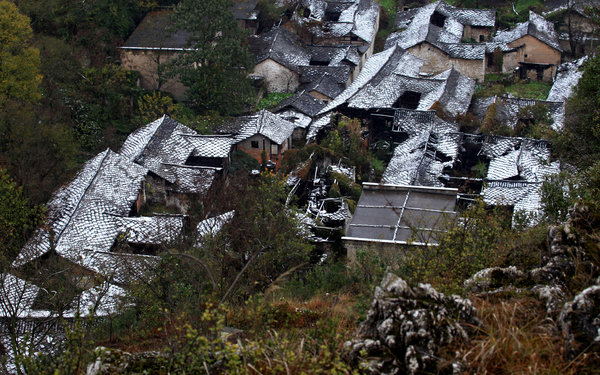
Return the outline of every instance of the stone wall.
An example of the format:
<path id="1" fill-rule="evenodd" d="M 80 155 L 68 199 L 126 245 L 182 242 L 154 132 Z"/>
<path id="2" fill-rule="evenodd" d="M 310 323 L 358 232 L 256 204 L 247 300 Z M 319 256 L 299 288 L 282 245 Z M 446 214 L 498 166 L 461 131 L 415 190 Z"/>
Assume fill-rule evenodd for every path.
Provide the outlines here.
<path id="1" fill-rule="evenodd" d="M 168 51 L 121 49 L 120 57 L 123 68 L 129 70 L 135 70 L 140 72 L 140 79 L 138 85 L 144 89 L 151 90 L 155 90 L 159 89 L 158 80 L 158 62 L 163 63 L 173 59 L 176 56 L 174 52 Z M 185 99 L 185 86 L 175 79 L 170 79 L 161 85 L 160 90 L 172 94 L 176 100 L 181 100 Z"/>
<path id="2" fill-rule="evenodd" d="M 425 64 L 420 71 L 427 73 L 437 74 L 453 67 L 458 71 L 463 74 L 478 81 L 483 81 L 485 72 L 485 59 L 473 60 L 458 59 L 454 58 L 449 58 L 447 54 L 431 44 L 425 42 L 417 45 L 409 49 L 409 52 L 425 61 Z"/>
<path id="3" fill-rule="evenodd" d="M 268 92 L 281 92 L 292 93 L 299 87 L 299 74 L 270 59 L 266 60 L 261 62 L 255 66 L 253 74 L 264 78 L 264 83 Z"/>

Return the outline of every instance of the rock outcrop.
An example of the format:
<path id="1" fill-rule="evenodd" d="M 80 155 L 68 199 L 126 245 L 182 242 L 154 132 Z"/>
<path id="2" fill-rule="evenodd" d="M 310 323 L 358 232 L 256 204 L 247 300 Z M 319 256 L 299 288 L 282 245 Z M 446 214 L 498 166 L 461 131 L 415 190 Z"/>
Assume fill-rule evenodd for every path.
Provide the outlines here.
<path id="1" fill-rule="evenodd" d="M 143 352 L 134 354 L 117 349 L 102 347 L 95 348 L 96 359 L 88 365 L 86 375 L 104 375 L 121 374 L 144 373 L 159 373 L 165 370 L 168 359 L 166 355 L 158 352 Z"/>
<path id="2" fill-rule="evenodd" d="M 480 325 L 475 309 L 469 300 L 456 296 L 449 297 L 437 291 L 428 284 L 421 284 L 412 288 L 402 279 L 388 272 L 384 278 L 380 286 L 375 289 L 375 296 L 366 319 L 359 328 L 358 338 L 344 343 L 344 357 L 346 361 L 372 374 L 415 374 L 421 372 L 437 372 L 442 366 L 451 373 L 461 368 L 460 363 L 448 363 L 441 365 L 438 360 L 437 351 L 440 346 L 449 344 L 455 340 L 467 339 L 469 327 L 475 327 Z"/>

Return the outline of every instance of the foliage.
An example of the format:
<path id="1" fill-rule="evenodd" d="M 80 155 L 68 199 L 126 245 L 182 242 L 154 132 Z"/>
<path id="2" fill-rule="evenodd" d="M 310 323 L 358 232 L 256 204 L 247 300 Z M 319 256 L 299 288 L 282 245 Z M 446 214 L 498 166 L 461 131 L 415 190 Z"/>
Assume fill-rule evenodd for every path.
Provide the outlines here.
<path id="1" fill-rule="evenodd" d="M 237 150 L 231 153 L 231 163 L 229 171 L 233 174 L 235 174 L 241 171 L 246 171 L 244 172 L 249 173 L 253 170 L 259 170 L 260 166 L 257 160 L 251 156 L 240 150 Z"/>
<path id="2" fill-rule="evenodd" d="M 39 86 L 41 82 L 39 50 L 30 46 L 30 42 L 32 35 L 32 30 L 29 24 L 29 18 L 21 14 L 12 2 L 1 0 L 0 6 L 0 109 L 9 100 L 22 100 L 28 102 L 37 101 L 41 96 Z"/>
<path id="3" fill-rule="evenodd" d="M 480 129 L 482 133 L 509 136 L 511 135 L 512 131 L 508 126 L 500 122 L 497 118 L 497 104 L 492 102 L 489 106 L 481 123 Z"/>
<path id="4" fill-rule="evenodd" d="M 407 248 L 404 253 L 405 259 L 401 262 L 397 271 L 398 275 L 412 283 L 423 282 L 431 283 L 435 287 L 442 291 L 455 293 L 461 290 L 463 282 L 478 271 L 496 264 L 501 261 L 505 255 L 498 248 L 498 244 L 506 241 L 510 232 L 510 215 L 507 219 L 501 209 L 487 209 L 482 201 L 477 201 L 455 218 L 447 217 L 445 222 L 439 223 L 443 229 L 433 234 L 419 231 L 420 223 L 412 223 L 415 242 L 428 243 L 437 242 L 437 245 L 423 247 Z"/>
<path id="5" fill-rule="evenodd" d="M 552 129 L 553 120 L 549 113 L 547 106 L 541 103 L 537 103 L 532 106 L 527 106 L 519 109 L 518 116 L 519 120 L 514 130 L 515 135 L 521 137 L 550 140 L 557 138 L 557 133 Z"/>
<path id="6" fill-rule="evenodd" d="M 258 25 L 257 34 L 260 34 L 269 30 L 278 23 L 284 13 L 285 9 L 276 5 L 273 1 L 269 0 L 258 0 L 257 6 L 258 16 Z"/>
<path id="7" fill-rule="evenodd" d="M 517 97 L 522 98 L 529 98 L 534 99 L 545 100 L 547 97 L 552 87 L 552 82 L 534 81 L 528 82 L 518 82 L 513 84 L 506 87 L 506 91 L 512 94 Z"/>
<path id="8" fill-rule="evenodd" d="M 272 109 L 276 107 L 280 102 L 294 95 L 295 94 L 289 93 L 283 93 L 273 92 L 267 94 L 267 96 L 260 99 L 256 107 L 256 110 L 267 109 Z"/>
<path id="9" fill-rule="evenodd" d="M 339 122 L 337 127 L 328 133 L 327 137 L 322 141 L 321 146 L 329 150 L 335 158 L 344 160 L 348 164 L 356 167 L 357 179 L 363 179 L 368 180 L 371 169 L 370 156 L 367 150 L 367 142 L 361 137 L 361 127 L 360 120 L 343 117 Z"/>
<path id="10" fill-rule="evenodd" d="M 1 260 L 3 267 L 12 261 L 33 231 L 42 221 L 44 210 L 42 206 L 31 206 L 28 201 L 21 188 L 8 176 L 4 170 L 0 170 L 0 242 L 2 243 Z"/>
<path id="11" fill-rule="evenodd" d="M 167 64 L 165 75 L 169 78 L 177 77 L 186 87 L 186 96 L 199 111 L 215 110 L 223 114 L 236 114 L 245 109 L 248 100 L 254 93 L 247 74 L 251 64 L 251 58 L 244 44 L 245 35 L 238 25 L 232 13 L 232 0 L 183 0 L 175 8 L 173 16 L 173 31 L 184 30 L 190 33 L 189 48 Z"/>

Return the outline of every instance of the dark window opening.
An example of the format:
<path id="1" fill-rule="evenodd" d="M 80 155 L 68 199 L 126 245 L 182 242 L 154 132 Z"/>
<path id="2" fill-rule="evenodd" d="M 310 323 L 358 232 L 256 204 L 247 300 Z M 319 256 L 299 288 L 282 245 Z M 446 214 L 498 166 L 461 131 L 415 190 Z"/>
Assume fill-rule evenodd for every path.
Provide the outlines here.
<path id="1" fill-rule="evenodd" d="M 527 58 L 528 56 L 528 54 L 525 54 L 524 57 Z"/>
<path id="2" fill-rule="evenodd" d="M 305 8 L 303 12 L 303 16 L 306 18 L 308 18 L 310 16 L 311 12 L 309 8 Z"/>
<path id="3" fill-rule="evenodd" d="M 326 11 L 325 14 L 325 20 L 331 22 L 337 22 L 339 19 L 341 15 L 341 12 L 337 11 Z"/>
<path id="4" fill-rule="evenodd" d="M 430 23 L 436 26 L 440 27 L 444 27 L 446 18 L 444 15 L 436 11 L 431 15 L 430 19 Z"/>
<path id="5" fill-rule="evenodd" d="M 356 36 L 351 36 L 350 39 L 352 41 L 358 41 L 358 37 Z"/>
<path id="6" fill-rule="evenodd" d="M 542 69 L 537 69 L 537 80 L 541 81 L 542 79 L 543 81 L 544 75 L 544 70 Z"/>
<path id="7" fill-rule="evenodd" d="M 484 42 L 485 40 L 485 36 L 483 35 L 479 35 L 479 42 Z"/>
<path id="8" fill-rule="evenodd" d="M 403 7 L 403 11 L 408 11 L 409 9 L 409 7 L 405 7 L 407 6 Z"/>
<path id="9" fill-rule="evenodd" d="M 251 147 L 254 148 L 259 148 L 259 142 L 257 141 L 251 141 Z"/>
<path id="10" fill-rule="evenodd" d="M 421 95 L 420 93 L 411 91 L 407 91 L 402 94 L 394 104 L 393 108 L 417 109 L 420 101 Z"/>
<path id="11" fill-rule="evenodd" d="M 311 58 L 309 65 L 314 66 L 327 66 L 329 65 L 329 61 L 321 60 L 322 59 Z"/>

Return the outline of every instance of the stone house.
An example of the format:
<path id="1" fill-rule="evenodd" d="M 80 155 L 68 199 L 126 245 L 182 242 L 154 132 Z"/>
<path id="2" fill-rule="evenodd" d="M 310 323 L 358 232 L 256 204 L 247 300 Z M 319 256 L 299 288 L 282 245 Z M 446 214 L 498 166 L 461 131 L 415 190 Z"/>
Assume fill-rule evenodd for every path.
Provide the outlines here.
<path id="1" fill-rule="evenodd" d="M 120 56 L 121 64 L 126 70 L 137 70 L 140 74 L 138 86 L 148 90 L 160 90 L 171 94 L 177 100 L 185 100 L 185 88 L 177 79 L 170 79 L 163 82 L 159 77 L 158 66 L 171 60 L 179 53 L 188 47 L 188 40 L 191 34 L 185 31 L 170 32 L 172 9 L 162 9 L 149 12 L 125 42 L 120 48 Z M 239 0 L 235 2 L 233 12 L 240 27 L 252 31 L 256 31 L 257 23 L 257 0 Z"/>
<path id="2" fill-rule="evenodd" d="M 170 18 L 172 14 L 172 10 L 159 10 L 148 13 L 120 49 L 121 64 L 126 70 L 137 70 L 141 74 L 137 85 L 148 90 L 159 90 L 169 93 L 178 100 L 183 100 L 185 96 L 185 87 L 179 81 L 172 79 L 163 82 L 159 80 L 159 74 L 158 70 L 159 64 L 163 64 L 171 60 L 187 47 L 187 42 L 190 34 L 182 30 L 171 34 L 167 31 L 171 24 Z"/>
<path id="3" fill-rule="evenodd" d="M 546 11 L 543 14 L 547 19 L 554 23 L 559 36 L 559 42 L 562 50 L 574 57 L 590 54 L 595 52 L 599 44 L 598 37 L 596 32 L 598 25 L 589 16 L 586 12 L 586 7 L 599 7 L 600 1 L 596 0 L 549 0 L 544 3 Z"/>
<path id="4" fill-rule="evenodd" d="M 561 62 L 561 54 L 562 50 L 559 44 L 558 35 L 555 30 L 553 24 L 540 15 L 530 11 L 529 20 L 519 24 L 514 28 L 510 30 L 499 31 L 492 41 L 495 43 L 500 43 L 505 44 L 502 65 L 502 73 L 509 73 L 518 68 L 520 78 L 527 78 L 535 80 L 551 81 L 555 75 L 557 67 Z"/>
<path id="5" fill-rule="evenodd" d="M 253 115 L 239 117 L 231 121 L 221 125 L 216 129 L 217 133 L 226 134 L 232 134 L 233 138 L 232 142 L 234 151 L 238 150 L 242 151 L 256 159 L 260 164 L 263 160 L 263 154 L 267 161 L 267 167 L 271 166 L 278 170 L 284 152 L 292 147 L 292 136 L 297 126 L 281 117 L 266 110 L 262 110 Z"/>
<path id="6" fill-rule="evenodd" d="M 479 81 L 484 80 L 485 68 L 485 46 L 484 42 L 489 40 L 495 28 L 496 18 L 495 10 L 469 9 L 457 8 L 442 1 L 438 1 L 422 7 L 400 11 L 396 16 L 395 25 L 395 30 L 386 41 L 386 48 L 397 45 L 425 61 L 422 71 L 427 73 L 436 74 L 448 69 L 453 68 L 466 75 Z"/>
<path id="7" fill-rule="evenodd" d="M 263 34 L 251 37 L 249 41 L 249 48 L 256 58 L 256 64 L 253 71 L 253 76 L 261 78 L 268 92 L 293 92 L 299 87 L 300 71 L 300 66 L 310 64 L 310 55 L 304 48 L 298 37 L 294 34 L 280 27 L 276 27 Z"/>

